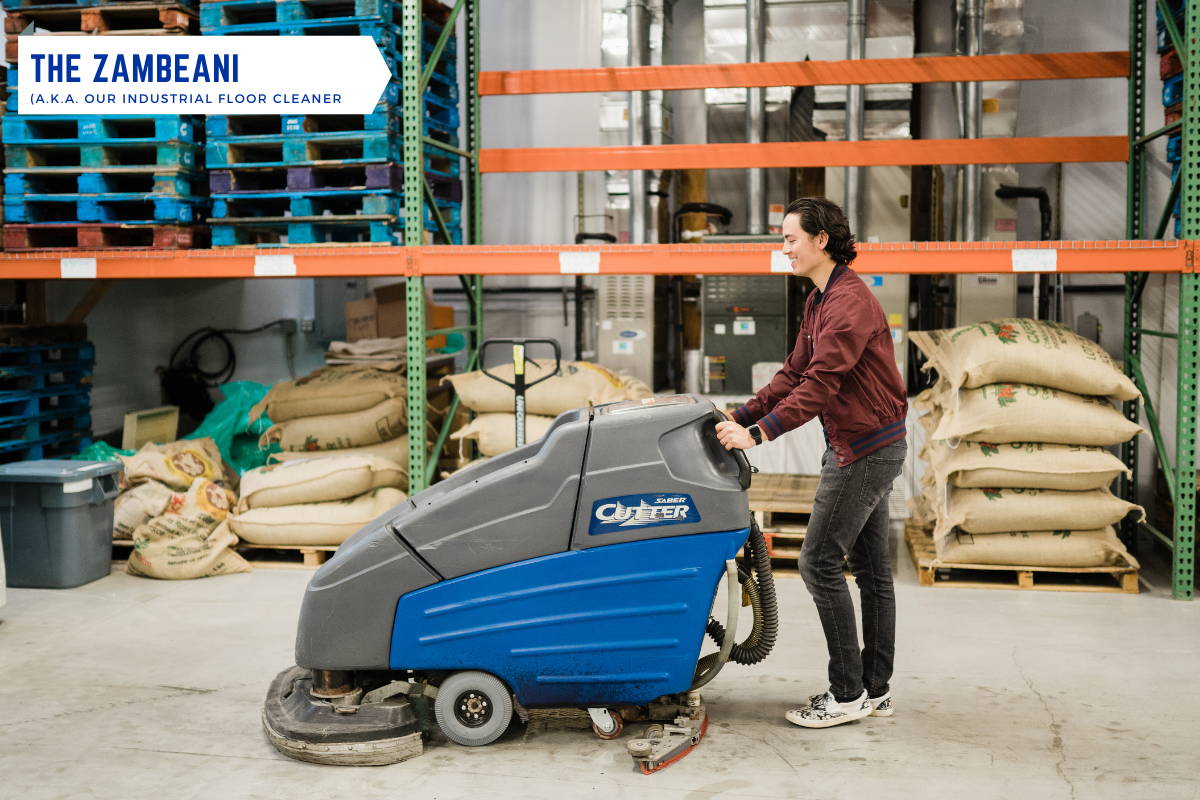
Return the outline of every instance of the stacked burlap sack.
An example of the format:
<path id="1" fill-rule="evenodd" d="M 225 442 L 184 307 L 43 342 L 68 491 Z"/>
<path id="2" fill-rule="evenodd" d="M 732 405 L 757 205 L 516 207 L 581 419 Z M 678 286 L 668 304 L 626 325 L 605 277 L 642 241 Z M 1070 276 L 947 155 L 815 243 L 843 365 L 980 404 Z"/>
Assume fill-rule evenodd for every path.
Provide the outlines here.
<path id="1" fill-rule="evenodd" d="M 204 438 L 161 445 L 147 444 L 132 456 L 123 456 L 122 491 L 114 502 L 114 538 L 132 538 L 133 548 L 126 568 L 131 574 L 164 579 L 187 579 L 250 571 L 247 562 L 231 548 L 238 541 L 229 528 L 227 517 L 237 498 L 227 487 L 228 481 L 217 447 L 211 439 Z"/>
<path id="2" fill-rule="evenodd" d="M 250 414 L 252 421 L 265 413 L 275 424 L 261 436 L 260 447 L 266 449 L 277 443 L 282 451 L 271 455 L 274 461 L 284 461 L 329 452 L 344 454 L 381 456 L 407 469 L 408 454 L 407 395 L 406 373 L 403 365 L 392 362 L 383 364 L 332 366 L 321 368 L 304 377 L 276 384 Z"/>
<path id="3" fill-rule="evenodd" d="M 620 375 L 591 362 L 562 362 L 560 373 L 526 390 L 526 442 L 533 442 L 544 436 L 556 417 L 564 412 L 594 404 L 649 398 L 653 392 L 637 378 Z M 482 457 L 491 457 L 515 448 L 514 390 L 479 371 L 449 376 L 442 381 L 452 384 L 463 406 L 477 414 L 476 418 L 450 435 L 462 445 L 474 440 Z M 553 371 L 553 364 L 526 362 L 526 381 L 531 384 Z M 488 370 L 511 384 L 514 378 L 514 367 L 510 364 Z"/>
<path id="4" fill-rule="evenodd" d="M 338 545 L 366 524 L 404 501 L 407 495 L 398 488 L 407 484 L 407 474 L 400 464 L 371 452 L 325 454 L 295 459 L 250 470 L 242 476 L 236 513 L 229 518 L 229 528 L 247 542 L 260 545 Z"/>
<path id="5" fill-rule="evenodd" d="M 1134 385 L 1099 346 L 1057 323 L 1027 319 L 1004 319 L 953 329 L 910 333 L 912 340 L 928 359 L 925 369 L 937 371 L 938 383 L 913 401 L 927 435 L 921 456 L 929 465 L 922 480 L 922 495 L 913 502 L 913 519 L 933 526 L 938 560 L 948 563 L 1053 567 L 1088 567 L 1136 563 L 1119 542 L 1113 527 L 1132 512 L 1144 516 L 1142 508 L 1116 497 L 1110 490 L 1113 480 L 1129 471 L 1109 449 L 1138 435 L 1143 429 L 1125 418 L 1112 402 L 1140 397 Z"/>

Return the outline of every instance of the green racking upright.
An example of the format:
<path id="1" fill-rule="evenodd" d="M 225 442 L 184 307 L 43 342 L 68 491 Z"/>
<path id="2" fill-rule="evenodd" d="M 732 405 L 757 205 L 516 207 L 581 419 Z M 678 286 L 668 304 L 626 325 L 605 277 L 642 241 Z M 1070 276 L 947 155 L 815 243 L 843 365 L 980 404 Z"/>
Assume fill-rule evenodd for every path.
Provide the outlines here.
<path id="1" fill-rule="evenodd" d="M 1172 596 L 1180 600 L 1194 597 L 1197 478 L 1197 445 L 1198 337 L 1200 333 L 1200 278 L 1193 260 L 1179 276 L 1178 332 L 1152 330 L 1142 326 L 1143 293 L 1149 275 L 1144 272 L 1127 273 L 1125 294 L 1124 367 L 1141 392 L 1144 400 L 1124 403 L 1124 413 L 1130 420 L 1139 420 L 1139 406 L 1143 406 L 1174 510 L 1172 532 L 1164 532 L 1147 523 L 1139 524 L 1170 549 L 1172 560 Z M 1146 202 L 1146 144 L 1160 137 L 1182 130 L 1182 165 L 1176 176 L 1152 238 L 1163 238 L 1177 198 L 1180 202 L 1180 239 L 1200 240 L 1200 15 L 1191 2 L 1186 5 L 1183 36 L 1175 23 L 1176 15 L 1167 0 L 1155 0 L 1160 17 L 1183 67 L 1183 118 L 1146 134 L 1146 66 L 1148 43 L 1148 10 L 1146 0 L 1130 0 L 1129 49 L 1130 59 L 1128 116 L 1130 148 L 1127 176 L 1127 238 L 1144 239 Z M 1172 459 L 1142 372 L 1142 336 L 1154 336 L 1178 343 L 1174 458 Z M 1139 450 L 1136 438 L 1122 447 L 1122 459 L 1134 472 L 1134 479 L 1121 479 L 1122 496 L 1136 502 Z M 1123 534 L 1127 541 L 1133 538 L 1139 523 L 1127 520 Z"/>

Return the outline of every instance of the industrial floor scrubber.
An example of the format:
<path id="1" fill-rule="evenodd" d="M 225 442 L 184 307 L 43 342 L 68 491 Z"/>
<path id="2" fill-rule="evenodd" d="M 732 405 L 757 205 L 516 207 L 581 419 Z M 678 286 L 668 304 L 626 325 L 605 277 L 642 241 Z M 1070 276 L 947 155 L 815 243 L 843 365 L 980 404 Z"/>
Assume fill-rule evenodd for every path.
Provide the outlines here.
<path id="1" fill-rule="evenodd" d="M 586 708 L 598 737 L 620 737 L 626 721 L 647 725 L 626 747 L 644 773 L 660 769 L 689 752 L 707 731 L 707 715 L 699 691 L 729 660 L 755 664 L 771 651 L 779 624 L 767 545 L 749 513 L 747 495 L 752 469 L 741 450 L 725 451 L 714 432 L 721 415 L 706 399 L 680 395 L 578 409 L 559 416 L 543 439 L 464 470 L 409 499 L 352 536 L 312 578 L 302 599 L 294 667 L 279 674 L 269 689 L 263 714 L 265 733 L 281 753 L 310 762 L 354 765 L 391 764 L 422 753 L 422 734 L 436 729 L 458 745 L 483 746 L 502 736 L 515 715 L 527 722 L 530 708 Z M 742 604 L 753 606 L 753 629 L 742 643 L 734 644 Z M 722 578 L 727 583 L 723 609 L 712 612 Z M 720 648 L 700 658 L 706 633 Z M 748 565 L 739 566 L 735 557 L 745 549 Z"/>

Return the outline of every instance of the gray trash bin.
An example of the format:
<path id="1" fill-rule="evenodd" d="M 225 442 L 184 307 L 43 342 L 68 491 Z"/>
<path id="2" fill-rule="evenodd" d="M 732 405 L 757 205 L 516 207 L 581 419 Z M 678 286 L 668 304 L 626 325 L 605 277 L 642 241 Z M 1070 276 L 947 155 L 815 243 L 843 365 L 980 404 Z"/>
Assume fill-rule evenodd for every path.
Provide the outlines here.
<path id="1" fill-rule="evenodd" d="M 54 460 L 36 460 L 0 465 L 0 531 L 9 587 L 38 588 L 68 588 L 78 586 L 108 575 L 111 562 L 113 520 L 113 500 L 118 492 L 118 473 L 123 468 L 119 462 Z"/>

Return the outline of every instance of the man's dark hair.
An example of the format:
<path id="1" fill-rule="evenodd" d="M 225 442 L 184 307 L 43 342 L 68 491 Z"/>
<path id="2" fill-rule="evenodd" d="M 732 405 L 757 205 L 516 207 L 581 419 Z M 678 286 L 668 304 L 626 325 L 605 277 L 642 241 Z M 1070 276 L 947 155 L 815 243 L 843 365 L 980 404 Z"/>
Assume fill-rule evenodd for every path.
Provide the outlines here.
<path id="1" fill-rule="evenodd" d="M 856 239 L 850 231 L 846 215 L 838 205 L 823 197 L 807 197 L 792 201 L 786 208 L 785 215 L 797 215 L 802 229 L 812 237 L 824 230 L 829 236 L 825 250 L 836 263 L 850 264 L 856 257 Z"/>

